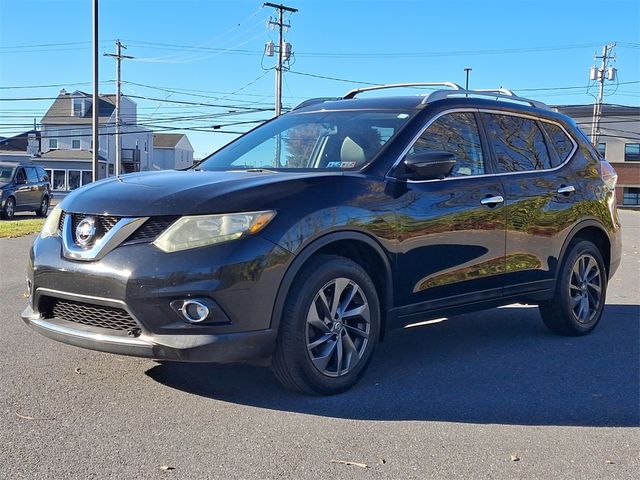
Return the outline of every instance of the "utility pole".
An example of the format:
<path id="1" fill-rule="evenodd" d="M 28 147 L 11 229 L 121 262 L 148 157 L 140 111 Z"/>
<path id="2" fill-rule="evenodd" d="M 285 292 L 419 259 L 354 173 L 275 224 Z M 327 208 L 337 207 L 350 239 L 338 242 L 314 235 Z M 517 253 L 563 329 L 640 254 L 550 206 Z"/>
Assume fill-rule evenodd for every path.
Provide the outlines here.
<path id="1" fill-rule="evenodd" d="M 116 152 L 115 175 L 118 176 L 121 174 L 121 134 L 120 130 L 121 124 L 121 59 L 133 59 L 134 57 L 126 55 L 122 55 L 121 50 L 122 48 L 126 49 L 127 47 L 121 43 L 120 39 L 116 39 L 116 54 L 106 53 L 103 55 L 115 58 L 116 60 L 116 103 L 115 136 L 115 148 Z"/>
<path id="2" fill-rule="evenodd" d="M 291 53 L 291 44 L 285 44 L 283 33 L 285 28 L 289 28 L 290 24 L 284 24 L 284 12 L 297 13 L 297 9 L 280 4 L 276 4 L 267 2 L 262 5 L 272 7 L 278 10 L 278 21 L 269 20 L 269 26 L 277 26 L 279 29 L 278 60 L 276 67 L 275 98 L 275 116 L 280 116 L 282 107 L 282 84 L 283 62 L 289 58 Z M 272 42 L 266 46 L 265 52 L 267 56 L 273 56 L 274 47 Z"/>
<path id="3" fill-rule="evenodd" d="M 98 50 L 99 45 L 98 40 L 98 0 L 93 0 L 93 75 L 93 97 L 92 120 L 92 137 L 94 147 L 92 153 L 92 177 L 93 181 L 97 181 L 99 172 L 98 165 L 98 151 L 97 147 L 98 141 L 99 103 L 99 78 L 98 65 L 99 61 Z"/>
<path id="4" fill-rule="evenodd" d="M 592 66 L 590 70 L 590 79 L 599 82 L 598 95 L 594 104 L 592 124 L 591 139 L 592 144 L 597 148 L 600 132 L 600 123 L 602 112 L 602 106 L 604 95 L 605 80 L 615 80 L 617 68 L 613 67 L 608 67 L 608 62 L 616 57 L 610 53 L 617 44 L 614 42 L 603 46 L 602 56 L 594 55 L 594 61 L 602 59 L 601 67 Z"/>

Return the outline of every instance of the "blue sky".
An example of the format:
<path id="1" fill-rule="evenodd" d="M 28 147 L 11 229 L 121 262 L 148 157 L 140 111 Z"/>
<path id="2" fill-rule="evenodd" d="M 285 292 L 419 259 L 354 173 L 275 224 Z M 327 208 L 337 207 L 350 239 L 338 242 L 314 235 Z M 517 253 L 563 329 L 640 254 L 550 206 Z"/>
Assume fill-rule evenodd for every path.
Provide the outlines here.
<path id="1" fill-rule="evenodd" d="M 449 80 L 464 84 L 464 67 L 472 67 L 470 86 L 474 88 L 504 87 L 551 104 L 591 104 L 594 98 L 587 93 L 589 67 L 604 43 L 615 41 L 620 85 L 607 84 L 607 102 L 631 105 L 640 105 L 640 82 L 640 71 L 640 2 L 634 1 L 433 1 L 332 1 L 290 0 L 284 3 L 300 10 L 287 19 L 292 23 L 285 40 L 293 44 L 295 59 L 285 77 L 282 102 L 289 107 L 308 97 L 340 95 L 364 82 L 385 83 Z M 123 93 L 138 97 L 140 122 L 160 131 L 175 129 L 188 133 L 197 157 L 202 157 L 235 137 L 221 131 L 245 131 L 251 124 L 228 124 L 269 118 L 274 112 L 240 113 L 244 107 L 273 108 L 274 82 L 273 58 L 261 58 L 265 42 L 277 39 L 276 32 L 266 28 L 266 21 L 275 11 L 254 0 L 100 0 L 100 52 L 113 52 L 116 37 L 129 46 L 127 53 L 137 58 L 123 63 Z M 91 0 L 0 0 L 0 98 L 53 97 L 62 89 L 92 91 Z M 41 118 L 52 100 L 0 101 L 0 135 L 12 135 Z M 101 56 L 100 67 L 101 93 L 114 93 L 115 61 Z M 303 73 L 355 81 L 355 83 L 311 77 Z M 224 125 L 211 133 L 193 130 L 211 130 L 212 125 Z"/>

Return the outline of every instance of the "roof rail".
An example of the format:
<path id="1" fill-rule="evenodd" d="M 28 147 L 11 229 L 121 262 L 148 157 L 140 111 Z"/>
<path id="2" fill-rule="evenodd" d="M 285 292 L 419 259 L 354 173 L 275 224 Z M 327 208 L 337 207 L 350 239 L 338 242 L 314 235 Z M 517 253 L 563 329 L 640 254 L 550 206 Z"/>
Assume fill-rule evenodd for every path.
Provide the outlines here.
<path id="1" fill-rule="evenodd" d="M 296 105 L 292 110 L 296 110 L 307 106 L 326 102 L 327 101 L 331 101 L 340 100 L 343 98 L 341 97 L 317 97 L 315 98 L 311 98 L 303 101 Z"/>
<path id="2" fill-rule="evenodd" d="M 518 96 L 510 90 L 502 88 L 496 89 L 466 90 L 447 91 L 449 90 L 439 90 L 432 93 L 425 98 L 421 104 L 425 104 L 448 98 L 454 96 L 462 96 L 466 97 L 473 96 L 483 96 L 493 98 L 496 100 L 502 99 L 514 102 L 519 102 L 524 103 L 539 109 L 550 110 L 549 106 L 542 102 Z"/>
<path id="3" fill-rule="evenodd" d="M 420 82 L 416 83 L 390 84 L 358 88 L 348 92 L 341 98 L 346 99 L 354 99 L 358 94 L 363 92 L 377 90 L 394 88 L 417 87 L 448 87 L 453 89 L 456 91 L 464 89 L 461 86 L 453 82 Z"/>

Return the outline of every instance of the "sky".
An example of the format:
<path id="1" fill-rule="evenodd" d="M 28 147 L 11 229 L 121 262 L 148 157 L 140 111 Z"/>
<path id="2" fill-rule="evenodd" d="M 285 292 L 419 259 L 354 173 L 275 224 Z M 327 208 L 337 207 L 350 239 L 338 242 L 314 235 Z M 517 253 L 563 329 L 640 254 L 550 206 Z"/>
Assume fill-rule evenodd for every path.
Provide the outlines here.
<path id="1" fill-rule="evenodd" d="M 344 95 L 348 90 L 369 84 L 450 81 L 465 85 L 465 68 L 470 66 L 470 88 L 503 88 L 551 104 L 593 104 L 596 89 L 589 80 L 589 69 L 605 43 L 616 42 L 614 66 L 618 69 L 618 80 L 607 83 L 605 102 L 640 106 L 640 1 L 594 1 L 496 1 L 288 0 L 284 3 L 299 10 L 285 17 L 290 26 L 284 37 L 294 50 L 284 78 L 283 105 L 290 108 L 307 98 Z M 265 42 L 277 40 L 277 32 L 266 27 L 270 16 L 276 18 L 274 9 L 252 0 L 99 0 L 100 53 L 114 52 L 118 37 L 128 47 L 125 53 L 136 58 L 122 62 L 123 94 L 132 96 L 138 105 L 139 123 L 159 132 L 187 132 L 197 159 L 207 155 L 245 131 L 274 115 L 274 59 L 263 55 Z M 0 136 L 11 136 L 28 129 L 41 118 L 61 88 L 92 92 L 92 0 L 0 0 Z M 99 65 L 100 93 L 115 93 L 115 59 L 101 55 Z"/>

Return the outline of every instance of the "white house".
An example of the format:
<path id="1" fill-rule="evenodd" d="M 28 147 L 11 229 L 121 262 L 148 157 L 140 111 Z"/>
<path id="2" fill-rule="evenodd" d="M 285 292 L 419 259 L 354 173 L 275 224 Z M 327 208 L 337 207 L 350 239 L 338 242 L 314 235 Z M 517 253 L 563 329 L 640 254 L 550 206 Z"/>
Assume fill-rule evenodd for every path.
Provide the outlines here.
<path id="1" fill-rule="evenodd" d="M 152 169 L 158 170 L 167 169 L 180 169 L 187 168 L 193 165 L 193 156 L 194 150 L 190 142 L 185 134 L 169 134 L 157 133 L 153 135 L 153 154 Z"/>
<path id="2" fill-rule="evenodd" d="M 41 121 L 41 153 L 33 158 L 33 162 L 44 167 L 49 173 L 53 190 L 71 191 L 92 180 L 92 124 L 93 102 L 92 96 L 79 90 L 71 93 L 62 90 Z M 121 145 L 122 173 L 127 173 L 152 169 L 153 143 L 152 131 L 137 125 L 137 104 L 125 96 L 121 96 Z M 101 95 L 99 103 L 99 179 L 115 174 L 115 95 Z"/>

